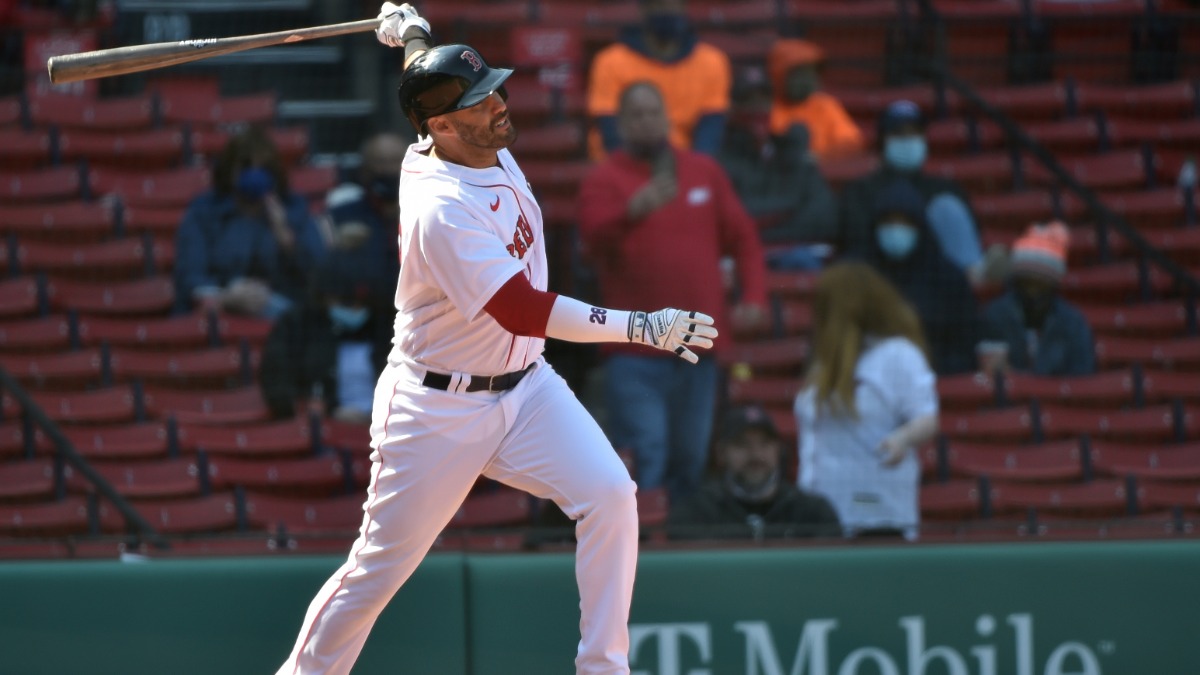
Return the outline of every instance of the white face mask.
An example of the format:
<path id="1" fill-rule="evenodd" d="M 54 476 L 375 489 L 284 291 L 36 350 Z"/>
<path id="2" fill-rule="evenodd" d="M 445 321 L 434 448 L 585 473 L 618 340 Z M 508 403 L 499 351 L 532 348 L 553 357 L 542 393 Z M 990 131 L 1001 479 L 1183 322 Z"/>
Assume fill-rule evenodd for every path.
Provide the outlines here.
<path id="1" fill-rule="evenodd" d="M 904 222 L 890 222 L 879 225 L 876 229 L 876 237 L 878 245 L 885 255 L 892 259 L 897 260 L 907 257 L 916 246 L 918 234 L 916 228 Z"/>
<path id="2" fill-rule="evenodd" d="M 335 304 L 329 307 L 329 317 L 335 329 L 339 331 L 348 333 L 356 331 L 364 325 L 369 317 L 369 311 L 366 307 L 354 308 Z"/>
<path id="3" fill-rule="evenodd" d="M 887 164 L 898 171 L 915 171 L 923 165 L 927 155 L 927 147 L 925 139 L 918 135 L 887 137 L 884 147 L 884 158 Z"/>

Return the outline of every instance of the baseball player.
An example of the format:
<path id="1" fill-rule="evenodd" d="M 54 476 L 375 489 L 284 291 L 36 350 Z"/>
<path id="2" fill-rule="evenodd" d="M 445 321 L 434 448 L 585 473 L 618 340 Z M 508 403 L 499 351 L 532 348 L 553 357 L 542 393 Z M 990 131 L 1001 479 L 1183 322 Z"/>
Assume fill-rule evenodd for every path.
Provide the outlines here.
<path id="1" fill-rule="evenodd" d="M 628 617 L 636 564 L 638 531 L 634 483 L 602 431 L 541 355 L 546 337 L 579 342 L 639 342 L 673 352 L 694 363 L 693 348 L 710 348 L 717 333 L 709 316 L 670 308 L 652 312 L 605 309 L 547 292 L 547 266 L 540 209 L 507 147 L 518 137 L 507 113 L 503 83 L 513 71 L 489 67 L 475 49 L 462 45 L 432 46 L 429 24 L 408 5 L 384 4 L 377 36 L 386 45 L 404 48 L 406 66 L 399 89 L 402 110 L 422 136 L 408 150 L 401 167 L 400 264 L 394 348 L 375 391 L 372 427 L 372 473 L 360 533 L 344 565 L 326 582 L 310 605 L 293 650 L 278 674 L 339 675 L 349 673 L 379 613 L 417 566 L 481 474 L 557 503 L 577 524 L 576 572 L 581 598 L 581 637 L 575 662 L 578 674 L 628 674 Z"/>

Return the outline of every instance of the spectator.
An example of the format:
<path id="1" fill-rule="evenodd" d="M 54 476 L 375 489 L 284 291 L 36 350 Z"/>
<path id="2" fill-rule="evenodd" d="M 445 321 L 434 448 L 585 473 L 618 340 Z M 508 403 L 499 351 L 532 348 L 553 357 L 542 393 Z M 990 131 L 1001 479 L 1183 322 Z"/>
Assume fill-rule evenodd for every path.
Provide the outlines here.
<path id="1" fill-rule="evenodd" d="M 374 388 L 391 348 L 394 312 L 380 292 L 382 279 L 358 264 L 356 258 L 343 252 L 335 252 L 324 260 L 314 275 L 311 291 L 306 298 L 282 315 L 273 326 L 263 352 L 260 380 L 265 400 L 274 417 L 292 417 L 295 413 L 295 403 L 306 398 L 315 399 L 322 409 L 338 420 L 366 423 L 370 420 Z"/>
<path id="2" fill-rule="evenodd" d="M 897 180 L 882 187 L 875 197 L 874 235 L 867 258 L 900 292 L 916 310 L 929 345 L 935 371 L 942 376 L 976 369 L 976 348 L 981 332 L 975 295 L 964 273 L 945 258 L 927 227 L 920 193 L 907 181 Z"/>
<path id="3" fill-rule="evenodd" d="M 919 192 L 925 216 L 942 252 L 977 285 L 992 279 L 995 274 L 994 266 L 1000 258 L 1000 251 L 992 250 L 986 257 L 982 251 L 975 218 L 962 189 L 952 180 L 928 174 L 922 170 L 927 156 L 927 144 L 924 134 L 925 123 L 919 108 L 911 101 L 899 100 L 890 104 L 879 119 L 877 145 L 880 156 L 880 167 L 871 173 L 846 185 L 842 191 L 839 210 L 840 224 L 839 246 L 843 252 L 860 253 L 869 248 L 874 226 L 872 209 L 878 193 L 884 186 L 897 180 L 906 180 Z"/>
<path id="4" fill-rule="evenodd" d="M 334 239 L 338 247 L 355 253 L 362 263 L 376 270 L 380 279 L 396 279 L 399 271 L 399 247 L 398 243 L 399 203 L 398 199 L 399 169 L 408 145 L 399 134 L 384 132 L 372 136 L 365 141 L 361 149 L 361 162 L 356 189 L 339 193 L 339 197 L 330 201 L 329 214 L 334 226 Z"/>
<path id="5" fill-rule="evenodd" d="M 211 190 L 195 198 L 186 210 L 177 237 L 175 275 L 178 309 L 183 312 L 199 306 L 239 314 L 276 318 L 306 291 L 308 271 L 324 256 L 325 244 L 303 198 L 288 191 L 287 176 L 275 147 L 265 132 L 250 130 L 232 137 L 214 164 Z"/>
<path id="6" fill-rule="evenodd" d="M 780 134 L 770 132 L 771 92 L 765 77 L 758 70 L 747 70 L 738 80 L 732 95 L 733 107 L 728 130 L 720 159 L 746 209 L 759 222 L 761 240 L 768 244 L 792 244 L 834 241 L 837 231 L 836 201 L 808 148 L 808 130 L 802 125 L 793 125 Z"/>
<path id="7" fill-rule="evenodd" d="M 795 410 L 800 431 L 800 488 L 825 496 L 832 503 L 847 536 L 895 534 L 914 540 L 919 523 L 918 490 L 921 466 L 914 450 L 934 437 L 938 428 L 938 405 L 935 374 L 930 369 L 920 325 L 914 310 L 882 276 L 863 263 L 838 263 L 824 270 L 818 282 L 813 303 L 815 324 L 812 358 L 805 389 L 797 396 Z"/>
<path id="8" fill-rule="evenodd" d="M 717 326 L 755 327 L 765 318 L 765 271 L 756 230 L 716 161 L 697 152 L 673 148 L 666 143 L 668 124 L 661 95 L 653 84 L 639 82 L 624 92 L 619 105 L 619 127 L 625 145 L 593 169 L 581 185 L 580 228 L 586 251 L 595 266 L 604 304 L 615 307 L 655 304 L 692 307 L 715 318 Z M 659 350 L 613 345 L 607 363 L 607 395 L 611 438 L 615 446 L 634 449 L 640 486 L 646 490 L 666 484 L 672 497 L 682 497 L 699 485 L 705 464 L 716 394 L 717 368 L 714 357 L 706 353 L 695 367 Z M 721 255 L 734 256 L 741 285 L 741 302 L 729 316 L 718 278 Z"/>
<path id="9" fill-rule="evenodd" d="M 1061 222 L 1053 222 L 1047 225 L 1033 225 L 1013 246 L 1011 257 L 1011 283 L 1007 292 L 988 306 L 984 312 L 985 340 L 980 349 L 981 355 L 990 355 L 988 370 L 1014 370 L 1042 375 L 1067 376 L 1093 374 L 1096 368 L 1093 339 L 1090 327 L 1082 313 L 1059 295 L 1059 284 L 1065 274 L 1069 231 Z"/>
<path id="10" fill-rule="evenodd" d="M 836 536 L 840 531 L 837 515 L 833 508 L 824 498 L 804 492 L 783 478 L 782 463 L 783 444 L 774 425 L 765 411 L 755 405 L 727 410 L 720 425 L 720 437 L 715 445 L 719 476 L 712 479 L 689 498 L 671 507 L 668 524 L 671 536 L 677 538 L 712 537 L 780 536 L 791 537 Z"/>
<path id="11" fill-rule="evenodd" d="M 819 159 L 858 154 L 863 148 L 862 132 L 836 98 L 821 90 L 819 71 L 825 60 L 824 51 L 814 43 L 799 39 L 782 39 L 773 44 L 768 56 L 769 71 L 774 91 L 774 102 L 771 110 L 770 129 L 773 134 L 782 136 L 793 126 L 802 125 L 808 129 L 812 153 Z"/>
<path id="12" fill-rule="evenodd" d="M 631 84 L 642 81 L 653 82 L 663 94 L 670 123 L 670 142 L 676 147 L 714 155 L 720 150 L 729 103 L 730 67 L 727 56 L 717 48 L 698 40 L 689 22 L 684 0 L 640 0 L 643 23 L 625 30 L 618 42 L 603 49 L 594 58 L 590 72 L 587 107 L 598 131 L 591 144 L 592 156 L 597 159 L 621 146 L 616 117 L 620 96 Z"/>

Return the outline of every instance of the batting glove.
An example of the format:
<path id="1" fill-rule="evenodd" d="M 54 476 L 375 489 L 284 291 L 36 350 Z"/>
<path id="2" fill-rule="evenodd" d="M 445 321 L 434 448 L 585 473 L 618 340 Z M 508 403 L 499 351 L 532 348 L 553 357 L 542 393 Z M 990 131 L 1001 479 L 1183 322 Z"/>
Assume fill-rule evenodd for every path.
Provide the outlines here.
<path id="1" fill-rule="evenodd" d="M 667 351 L 671 351 L 685 360 L 694 364 L 698 362 L 698 357 L 690 348 L 710 348 L 718 334 L 713 318 L 702 313 L 668 308 L 654 312 L 631 312 L 629 321 L 628 334 L 630 342 L 637 342 Z"/>
<path id="2" fill-rule="evenodd" d="M 431 28 L 427 20 L 419 16 L 417 10 L 407 3 L 397 5 L 390 2 L 383 2 L 378 18 L 380 23 L 375 32 L 379 42 L 387 46 L 397 48 L 404 46 L 403 36 L 408 29 L 415 26 L 423 29 L 427 34 L 431 34 Z"/>

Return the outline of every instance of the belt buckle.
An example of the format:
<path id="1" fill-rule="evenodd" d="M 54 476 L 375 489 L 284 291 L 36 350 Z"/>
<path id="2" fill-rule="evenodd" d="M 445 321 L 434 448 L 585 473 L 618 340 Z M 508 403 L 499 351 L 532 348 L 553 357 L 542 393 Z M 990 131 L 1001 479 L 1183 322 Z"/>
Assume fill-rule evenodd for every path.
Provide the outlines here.
<path id="1" fill-rule="evenodd" d="M 488 389 L 487 389 L 489 393 L 494 393 L 497 391 L 494 387 L 494 381 L 496 376 L 493 375 L 488 377 Z"/>

